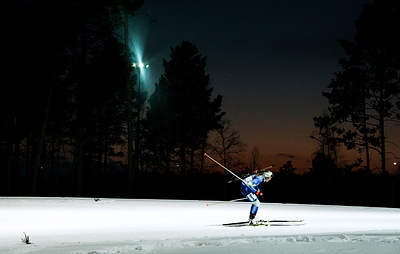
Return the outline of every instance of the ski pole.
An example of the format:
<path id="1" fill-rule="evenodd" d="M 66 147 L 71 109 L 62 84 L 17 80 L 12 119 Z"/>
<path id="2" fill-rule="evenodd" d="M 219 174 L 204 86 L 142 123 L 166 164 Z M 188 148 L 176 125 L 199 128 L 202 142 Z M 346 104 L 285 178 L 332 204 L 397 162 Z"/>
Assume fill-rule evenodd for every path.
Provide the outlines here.
<path id="1" fill-rule="evenodd" d="M 227 168 L 214 159 L 208 155 L 209 154 L 204 153 L 204 156 L 206 156 L 213 161 L 226 170 L 237 178 L 243 182 L 245 181 L 242 179 Z"/>
<path id="2" fill-rule="evenodd" d="M 206 205 L 208 206 L 215 205 L 227 203 L 232 202 L 238 201 L 242 200 L 247 199 L 246 196 L 245 198 L 241 198 L 233 200 L 227 201 L 223 201 L 215 203 L 209 204 Z"/>

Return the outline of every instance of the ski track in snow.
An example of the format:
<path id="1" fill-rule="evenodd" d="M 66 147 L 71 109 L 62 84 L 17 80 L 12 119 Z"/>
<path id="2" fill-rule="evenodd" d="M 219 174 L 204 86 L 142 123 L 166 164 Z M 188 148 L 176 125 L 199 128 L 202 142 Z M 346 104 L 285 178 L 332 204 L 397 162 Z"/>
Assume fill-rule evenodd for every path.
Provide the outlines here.
<path id="1" fill-rule="evenodd" d="M 222 227 L 223 223 L 242 221 L 247 219 L 250 207 L 250 202 L 240 202 L 209 206 L 214 201 L 166 200 L 101 199 L 97 202 L 89 198 L 46 198 L 0 197 L 0 254 L 29 253 L 72 253 L 76 254 L 135 253 L 250 253 L 256 252 L 267 253 L 400 253 L 400 209 L 386 208 L 309 205 L 262 203 L 257 216 L 260 219 L 304 219 L 307 224 L 300 226 L 244 227 Z M 23 244 L 20 239 L 25 237 L 23 231 L 29 236 L 32 244 Z"/>

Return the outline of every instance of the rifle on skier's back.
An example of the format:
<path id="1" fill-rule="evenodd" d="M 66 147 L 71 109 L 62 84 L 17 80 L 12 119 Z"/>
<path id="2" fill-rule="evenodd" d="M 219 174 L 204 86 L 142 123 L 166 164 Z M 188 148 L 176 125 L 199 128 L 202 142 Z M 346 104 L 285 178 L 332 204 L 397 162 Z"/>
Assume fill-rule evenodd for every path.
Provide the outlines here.
<path id="1" fill-rule="evenodd" d="M 269 166 L 265 168 L 259 170 L 255 170 L 250 173 L 247 173 L 242 175 L 242 179 L 244 179 L 251 175 L 256 175 L 256 176 L 260 175 L 275 166 L 276 165 L 273 165 Z M 236 179 L 233 179 L 227 182 L 230 183 L 235 182 L 239 180 L 240 179 L 234 178 Z"/>

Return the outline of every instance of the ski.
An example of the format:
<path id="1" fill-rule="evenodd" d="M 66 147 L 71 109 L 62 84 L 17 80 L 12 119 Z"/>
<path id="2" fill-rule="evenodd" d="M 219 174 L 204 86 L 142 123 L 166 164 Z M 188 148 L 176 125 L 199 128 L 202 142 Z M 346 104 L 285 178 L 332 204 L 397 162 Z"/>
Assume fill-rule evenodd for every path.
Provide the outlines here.
<path id="1" fill-rule="evenodd" d="M 251 224 L 247 221 L 230 223 L 222 224 L 223 226 L 232 227 L 254 226 L 298 226 L 305 225 L 305 224 L 304 220 L 259 220 L 257 224 L 255 225 Z"/>
<path id="2" fill-rule="evenodd" d="M 265 168 L 259 170 L 255 170 L 250 173 L 245 174 L 241 177 L 244 179 L 251 175 L 257 175 L 255 176 L 262 174 L 264 172 L 265 172 L 273 167 L 275 167 L 275 165 L 270 165 L 272 166 L 269 166 Z M 229 181 L 228 182 L 228 183 L 232 183 L 233 182 L 238 181 L 238 179 L 234 179 Z"/>

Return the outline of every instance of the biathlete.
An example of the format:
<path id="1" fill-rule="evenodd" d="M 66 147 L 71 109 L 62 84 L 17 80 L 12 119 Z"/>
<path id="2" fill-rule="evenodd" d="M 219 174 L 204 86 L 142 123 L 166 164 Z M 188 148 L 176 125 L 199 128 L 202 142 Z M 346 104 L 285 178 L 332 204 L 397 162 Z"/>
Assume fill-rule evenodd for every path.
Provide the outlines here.
<path id="1" fill-rule="evenodd" d="M 257 174 L 249 176 L 250 177 L 245 178 L 241 185 L 241 193 L 252 203 L 250 211 L 249 220 L 249 224 L 256 225 L 257 223 L 256 219 L 255 219 L 260 203 L 259 198 L 263 198 L 263 194 L 259 189 L 258 185 L 263 182 L 269 182 L 272 178 L 273 174 L 269 171 L 265 172 L 261 173 L 263 174 Z"/>

